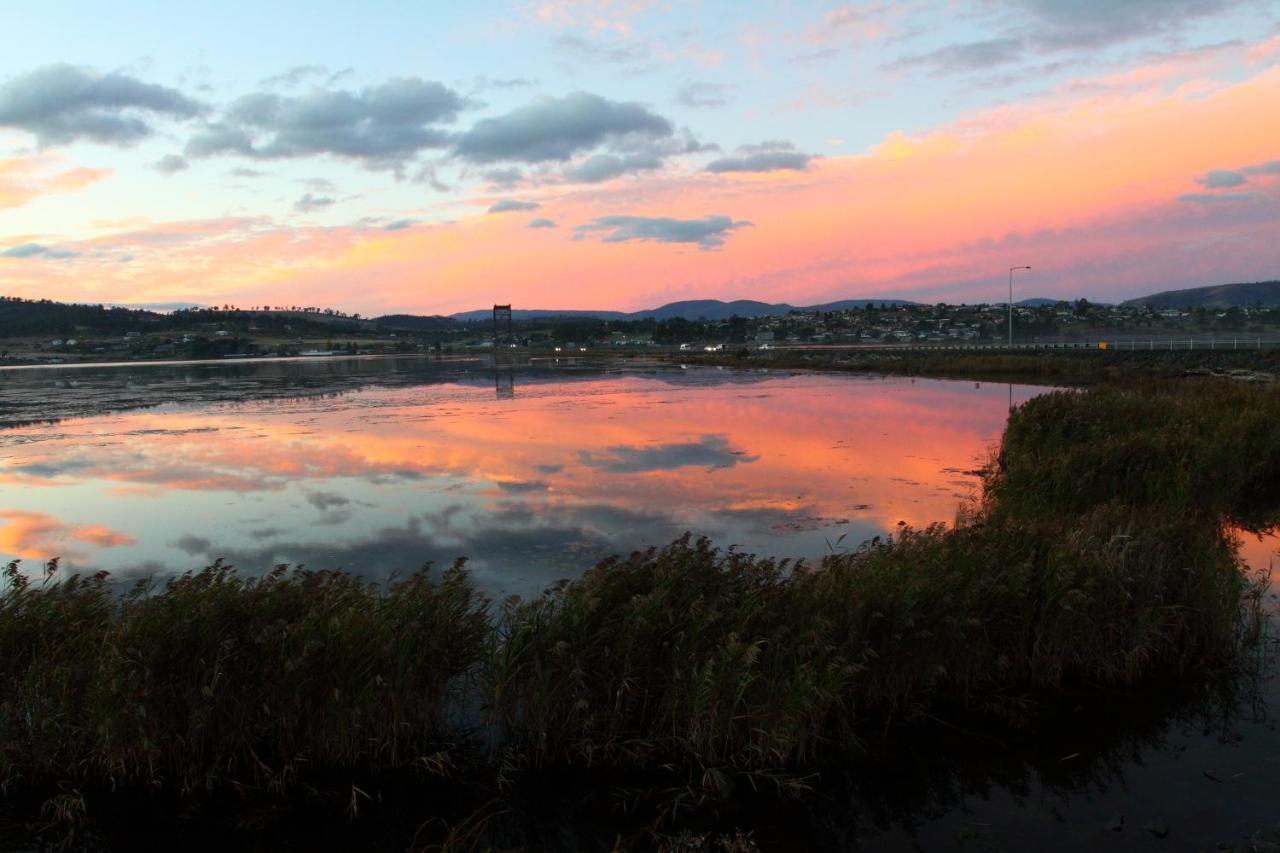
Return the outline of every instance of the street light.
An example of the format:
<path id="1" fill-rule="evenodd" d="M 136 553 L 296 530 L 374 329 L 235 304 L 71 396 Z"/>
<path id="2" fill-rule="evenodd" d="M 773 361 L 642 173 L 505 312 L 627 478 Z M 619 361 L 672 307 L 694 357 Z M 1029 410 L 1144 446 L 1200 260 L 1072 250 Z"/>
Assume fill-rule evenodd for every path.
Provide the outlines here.
<path id="1" fill-rule="evenodd" d="M 1013 344 L 1013 292 L 1012 288 L 1013 276 L 1014 271 L 1019 270 L 1030 270 L 1031 266 L 1017 266 L 1009 268 L 1009 300 L 1008 304 L 1009 320 L 1009 328 L 1008 339 L 1010 349 Z"/>

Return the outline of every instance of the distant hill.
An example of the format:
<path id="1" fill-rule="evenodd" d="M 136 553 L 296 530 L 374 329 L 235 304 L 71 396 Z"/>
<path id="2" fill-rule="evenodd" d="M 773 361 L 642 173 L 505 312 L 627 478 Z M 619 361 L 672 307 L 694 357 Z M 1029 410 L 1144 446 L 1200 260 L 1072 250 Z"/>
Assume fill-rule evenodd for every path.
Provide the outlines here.
<path id="1" fill-rule="evenodd" d="M 1047 298 L 1029 298 L 1014 302 L 1015 306 L 1020 307 L 1030 307 L 1034 308 L 1055 305 L 1065 300 Z"/>
<path id="2" fill-rule="evenodd" d="M 1162 292 L 1126 301 L 1123 305 L 1142 306 L 1156 308 L 1173 308 L 1196 307 L 1213 308 L 1250 307 L 1257 304 L 1267 307 L 1280 307 L 1280 280 L 1259 282 L 1227 284 Z"/>
<path id="3" fill-rule="evenodd" d="M 454 327 L 457 321 L 455 318 L 436 315 L 422 315 L 392 314 L 374 318 L 373 322 L 376 328 L 381 331 L 438 331 Z M 491 316 L 491 312 L 487 312 L 485 316 Z"/>
<path id="4" fill-rule="evenodd" d="M 622 312 L 610 311 L 537 309 L 512 309 L 512 320 L 535 320 L 553 318 L 629 319 L 633 316 Z M 492 316 L 492 308 L 461 312 L 449 315 L 450 319 L 466 322 L 472 321 L 489 320 Z"/>
<path id="5" fill-rule="evenodd" d="M 666 320 L 678 317 L 689 320 L 704 319 L 710 321 L 726 320 L 734 316 L 751 318 L 784 315 L 792 311 L 838 311 L 865 307 L 869 303 L 879 307 L 918 304 L 907 300 L 874 298 L 864 299 L 849 299 L 809 306 L 795 306 L 784 303 L 769 303 L 753 300 L 737 300 L 728 302 L 713 299 L 680 301 L 665 304 L 656 308 L 632 312 L 582 310 L 518 309 L 512 311 L 513 320 L 547 319 L 556 317 L 613 320 L 636 320 L 647 319 Z M 461 312 L 450 316 L 460 321 L 488 320 L 493 314 L 490 309 Z"/>
<path id="6" fill-rule="evenodd" d="M 137 310 L 164 313 L 202 308 L 206 306 L 197 303 L 185 302 L 162 302 L 160 303 L 102 303 L 107 308 L 121 308 L 129 310 Z"/>
<path id="7" fill-rule="evenodd" d="M 729 302 L 711 299 L 712 300 L 692 300 L 669 303 L 654 309 L 635 312 L 631 315 L 631 319 L 648 319 L 665 320 L 678 317 L 690 320 L 703 319 L 712 321 L 725 320 L 733 316 L 746 317 L 755 317 L 783 315 L 794 309 L 790 306 L 782 303 L 774 304 L 752 300 L 737 300 Z"/>
<path id="8" fill-rule="evenodd" d="M 854 309 L 863 309 L 868 303 L 878 308 L 904 306 L 922 304 L 909 300 L 874 298 L 868 299 L 849 299 L 809 306 L 799 310 L 840 311 Z"/>
<path id="9" fill-rule="evenodd" d="M 261 331 L 292 332 L 340 332 L 373 331 L 373 321 L 339 313 L 312 309 L 267 310 L 227 308 L 223 310 L 177 307 L 178 303 L 163 304 L 164 311 L 131 306 L 55 302 L 47 299 L 31 300 L 18 297 L 0 296 L 0 338 L 33 335 L 67 336 L 104 335 L 120 335 L 132 332 L 194 331 L 212 324 L 239 323 Z M 454 321 L 438 318 L 423 318 L 449 325 Z"/>
<path id="10" fill-rule="evenodd" d="M 163 322 L 164 316 L 151 311 L 130 308 L 56 302 L 49 300 L 30 300 L 7 297 L 0 299 L 0 336 L 39 335 L 65 335 L 84 330 L 100 334 L 122 334 L 128 331 L 145 330 Z"/>

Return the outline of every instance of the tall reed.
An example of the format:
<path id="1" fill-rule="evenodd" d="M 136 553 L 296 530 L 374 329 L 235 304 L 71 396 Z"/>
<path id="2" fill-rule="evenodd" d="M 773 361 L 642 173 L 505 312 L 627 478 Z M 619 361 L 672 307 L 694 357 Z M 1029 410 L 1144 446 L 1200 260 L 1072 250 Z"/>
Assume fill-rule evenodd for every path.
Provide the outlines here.
<path id="1" fill-rule="evenodd" d="M 261 578 L 245 578 L 221 563 L 177 577 L 156 590 L 142 584 L 117 599 L 103 575 L 43 585 L 29 584 L 14 564 L 7 569 L 8 588 L 0 602 L 0 790 L 44 781 L 169 788 L 181 791 L 210 790 L 230 784 L 282 789 L 310 768 L 433 767 L 466 732 L 462 701 L 469 679 L 477 676 L 490 634 L 488 604 L 457 565 L 434 582 L 426 570 L 379 587 L 337 571 L 274 570 Z"/>

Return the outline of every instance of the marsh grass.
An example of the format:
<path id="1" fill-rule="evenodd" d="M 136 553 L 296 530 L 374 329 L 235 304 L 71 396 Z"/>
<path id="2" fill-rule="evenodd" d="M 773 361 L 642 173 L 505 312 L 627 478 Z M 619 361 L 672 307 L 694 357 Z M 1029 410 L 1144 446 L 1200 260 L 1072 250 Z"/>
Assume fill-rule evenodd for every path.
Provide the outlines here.
<path id="1" fill-rule="evenodd" d="M 893 538 L 813 564 L 793 564 L 714 550 L 706 540 L 689 539 L 604 564 L 536 601 L 514 604 L 504 613 L 489 679 L 502 742 L 530 769 L 569 763 L 642 767 L 671 763 L 745 774 L 799 768 L 847 751 L 895 724 L 938 715 L 980 715 L 1019 725 L 1055 691 L 1096 691 L 1231 665 L 1252 591 L 1215 534 L 1192 531 L 1158 513 L 1118 515 L 1106 506 L 1065 531 L 1053 524 L 979 522 L 957 530 L 903 528 Z M 726 787 L 713 773 L 707 788 Z"/>
<path id="2" fill-rule="evenodd" d="M 1110 382 L 1127 382 L 1138 376 L 1148 379 L 1176 379 L 1188 373 L 1256 371 L 1274 376 L 1280 369 L 1280 350 L 1107 350 L 1035 350 L 1007 352 L 916 349 L 832 349 L 755 351 L 742 350 L 717 354 L 683 353 L 662 356 L 665 360 L 682 364 L 726 365 L 778 369 L 802 369 L 998 381 L 1019 381 L 1086 385 Z"/>
<path id="3" fill-rule="evenodd" d="M 1243 638 L 1256 633 L 1260 588 L 1237 563 L 1229 525 L 1273 523 L 1280 498 L 1280 393 L 1214 380 L 1048 393 L 1023 406 L 1012 416 L 998 462 L 987 478 L 984 500 L 953 527 L 901 528 L 896 535 L 814 563 L 791 563 L 714 549 L 706 540 L 687 537 L 669 546 L 606 562 L 534 601 L 511 603 L 504 609 L 488 677 L 501 738 L 532 768 L 568 762 L 642 766 L 672 762 L 743 772 L 797 767 L 850 747 L 898 722 L 943 713 L 981 713 L 1017 723 L 1054 691 L 1107 689 L 1230 666 Z"/>
<path id="4" fill-rule="evenodd" d="M 1261 621 L 1259 582 L 1241 569 L 1229 529 L 1273 523 L 1280 504 L 1280 393 L 1268 388 L 1199 380 L 1046 394 L 1015 411 L 980 500 L 952 525 L 910 529 L 810 563 L 776 560 L 720 549 L 695 536 L 603 563 L 533 599 L 489 603 L 459 565 L 375 585 L 339 571 L 276 570 L 255 579 L 222 564 L 118 594 L 104 575 L 30 581 L 15 563 L 5 571 L 0 613 L 0 798 L 37 797 L 74 824 L 87 791 L 141 791 L 178 798 L 322 796 L 353 819 L 396 786 L 432 786 L 503 812 L 509 795 L 567 778 L 603 778 L 674 815 L 762 789 L 804 796 L 810 772 L 853 755 L 905 724 L 1028 726 L 1061 695 L 1093 695 L 1231 670 Z M 463 820 L 444 835 L 459 850 L 484 832 Z"/>
<path id="5" fill-rule="evenodd" d="M 281 792 L 311 768 L 420 767 L 425 774 L 449 770 L 449 749 L 463 733 L 459 700 L 482 663 L 490 630 L 486 602 L 457 566 L 433 582 L 425 571 L 379 588 L 342 572 L 276 569 L 261 578 L 245 578 L 226 565 L 216 564 L 153 589 L 142 583 L 120 598 L 101 575 L 38 585 L 29 583 L 13 564 L 6 571 L 7 586 L 0 608 L 0 790 L 41 783 L 173 789 L 180 792 L 211 791 L 230 784 Z"/>
<path id="6" fill-rule="evenodd" d="M 988 505 L 1005 516 L 1065 514 L 1070 517 L 1110 501 L 1126 508 L 1152 508 L 1186 518 L 1195 525 L 1226 521 L 1250 528 L 1274 524 L 1280 495 L 1280 389 L 1226 381 L 1193 379 L 1176 383 L 1150 381 L 1096 387 L 1085 394 L 1058 392 L 1043 395 L 1012 413 L 1002 443 L 1000 476 L 988 484 Z"/>

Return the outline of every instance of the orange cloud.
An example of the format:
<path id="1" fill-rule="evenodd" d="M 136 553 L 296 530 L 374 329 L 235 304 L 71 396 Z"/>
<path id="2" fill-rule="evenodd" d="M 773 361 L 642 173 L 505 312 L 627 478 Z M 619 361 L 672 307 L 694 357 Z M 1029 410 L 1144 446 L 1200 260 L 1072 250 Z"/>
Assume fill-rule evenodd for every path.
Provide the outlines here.
<path id="1" fill-rule="evenodd" d="M 111 170 L 78 167 L 50 173 L 57 163 L 56 158 L 40 155 L 0 160 L 0 209 L 19 207 L 42 195 L 50 193 L 74 191 L 110 176 Z"/>
<path id="2" fill-rule="evenodd" d="M 77 558 L 83 555 L 76 543 L 101 548 L 109 548 L 136 543 L 136 539 L 99 525 L 74 525 L 65 523 L 48 514 L 18 510 L 0 510 L 0 553 L 11 559 L 49 559 L 55 557 Z"/>
<path id="3" fill-rule="evenodd" d="M 1117 77 L 1077 82 L 1029 103 L 983 111 L 927 133 L 890 133 L 881 144 L 857 155 L 814 160 L 807 171 L 741 176 L 670 174 L 579 188 L 548 187 L 532 195 L 560 228 L 529 229 L 527 216 L 470 214 L 456 221 L 390 232 L 367 228 L 290 228 L 261 219 L 169 224 L 161 229 L 212 228 L 214 234 L 170 243 L 129 233 L 100 237 L 94 245 L 130 244 L 131 262 L 6 263 L 11 293 L 118 301 L 183 299 L 322 304 L 369 313 L 387 310 L 450 312 L 502 301 L 532 307 L 640 308 L 683 297 L 756 298 L 803 303 L 846 297 L 905 295 L 975 301 L 998 298 L 999 274 L 1011 257 L 1034 266 L 1036 289 L 1052 294 L 1118 297 L 1159 285 L 1201 284 L 1227 277 L 1268 277 L 1280 262 L 1280 245 L 1273 238 L 1279 189 L 1258 179 L 1255 200 L 1226 211 L 1177 201 L 1203 172 L 1274 160 L 1280 128 L 1280 65 L 1233 82 L 1225 69 L 1241 68 L 1248 46 L 1175 56 Z M 718 251 L 699 251 L 695 244 L 640 242 L 602 243 L 596 233 L 575 240 L 575 226 L 614 214 L 692 219 L 721 214 L 755 226 L 734 231 Z M 1195 247 L 1232 239 L 1231 255 L 1209 258 Z"/>

